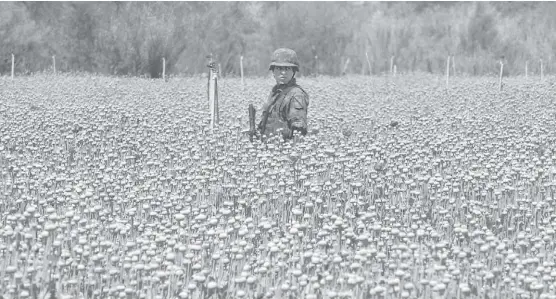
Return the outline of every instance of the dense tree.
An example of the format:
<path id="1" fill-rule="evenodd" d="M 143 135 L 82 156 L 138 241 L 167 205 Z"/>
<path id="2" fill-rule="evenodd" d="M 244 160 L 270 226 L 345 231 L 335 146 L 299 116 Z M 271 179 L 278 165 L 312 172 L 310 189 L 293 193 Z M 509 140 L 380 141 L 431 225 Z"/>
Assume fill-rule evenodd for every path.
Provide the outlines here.
<path id="1" fill-rule="evenodd" d="M 239 74 L 239 57 L 244 56 L 245 73 L 249 76 L 266 74 L 272 50 L 279 47 L 290 47 L 296 50 L 302 62 L 302 73 L 340 75 L 346 65 L 348 73 L 383 73 L 389 71 L 391 57 L 400 72 L 419 71 L 443 73 L 448 55 L 454 55 L 458 74 L 486 74 L 494 72 L 499 58 L 504 55 L 507 72 L 514 74 L 523 73 L 524 64 L 528 61 L 530 72 L 539 73 L 541 58 L 547 73 L 551 71 L 556 44 L 556 3 L 543 2 L 378 2 L 355 1 L 318 3 L 308 2 L 0 2 L 0 73 L 9 73 L 11 66 L 11 53 L 15 53 L 18 73 L 48 70 L 52 65 L 52 55 L 56 55 L 57 71 L 83 71 L 117 75 L 146 75 L 160 78 L 162 71 L 162 58 L 166 59 L 166 71 L 172 74 L 194 74 L 206 71 L 206 55 L 211 54 L 220 64 L 224 75 Z"/>

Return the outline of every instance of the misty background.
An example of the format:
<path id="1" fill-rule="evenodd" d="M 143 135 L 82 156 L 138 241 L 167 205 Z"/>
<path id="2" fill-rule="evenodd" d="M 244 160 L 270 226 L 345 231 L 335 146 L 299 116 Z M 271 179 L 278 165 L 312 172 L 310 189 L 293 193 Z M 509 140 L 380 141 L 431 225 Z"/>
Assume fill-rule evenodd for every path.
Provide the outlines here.
<path id="1" fill-rule="evenodd" d="M 393 56 L 398 73 L 418 72 L 445 73 L 447 56 L 453 54 L 455 75 L 482 75 L 497 74 L 502 56 L 506 75 L 524 75 L 527 60 L 529 74 L 539 74 L 542 58 L 545 74 L 553 72 L 556 49 L 556 2 L 0 2 L 0 73 L 5 75 L 11 72 L 11 53 L 15 54 L 16 73 L 21 74 L 52 70 L 52 56 L 56 55 L 56 71 L 61 72 L 91 72 L 103 74 L 160 77 L 162 72 L 162 58 L 166 58 L 166 75 L 192 75 L 206 72 L 207 56 L 210 52 L 220 65 L 223 76 L 238 76 L 240 72 L 239 56 L 243 56 L 245 76 L 259 76 L 267 74 L 272 50 L 288 46 L 296 51 L 300 60 L 302 74 L 341 75 L 348 59 L 346 74 L 380 74 L 390 71 L 390 61 Z"/>

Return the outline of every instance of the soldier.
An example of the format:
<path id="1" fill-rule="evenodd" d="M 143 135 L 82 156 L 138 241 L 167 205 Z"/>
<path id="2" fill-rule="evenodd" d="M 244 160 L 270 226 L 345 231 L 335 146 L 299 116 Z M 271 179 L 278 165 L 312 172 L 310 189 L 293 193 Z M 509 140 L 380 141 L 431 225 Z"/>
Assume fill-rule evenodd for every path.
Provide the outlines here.
<path id="1" fill-rule="evenodd" d="M 299 62 L 295 51 L 286 48 L 282 48 L 277 50 L 273 53 L 271 63 L 269 69 L 273 74 L 276 84 L 271 91 L 267 101 L 263 107 L 262 118 L 258 126 L 259 134 L 268 136 L 281 134 L 284 139 L 291 139 L 297 130 L 301 135 L 307 135 L 307 116 L 309 101 L 309 96 L 300 86 L 296 84 L 295 74 L 299 71 Z"/>

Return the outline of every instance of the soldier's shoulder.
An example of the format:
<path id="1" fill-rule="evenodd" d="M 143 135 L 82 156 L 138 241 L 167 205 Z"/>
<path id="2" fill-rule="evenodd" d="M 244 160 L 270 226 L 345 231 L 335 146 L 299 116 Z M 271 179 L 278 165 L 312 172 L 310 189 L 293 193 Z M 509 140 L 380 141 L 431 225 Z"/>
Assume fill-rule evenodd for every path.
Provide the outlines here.
<path id="1" fill-rule="evenodd" d="M 296 86 L 289 91 L 286 97 L 285 101 L 289 103 L 293 101 L 297 101 L 300 105 L 307 106 L 308 106 L 310 101 L 309 96 L 303 89 L 297 86 Z"/>
<path id="2" fill-rule="evenodd" d="M 309 97 L 308 96 L 308 94 L 302 87 L 298 86 L 294 86 L 288 93 L 288 95 L 293 96 Z"/>

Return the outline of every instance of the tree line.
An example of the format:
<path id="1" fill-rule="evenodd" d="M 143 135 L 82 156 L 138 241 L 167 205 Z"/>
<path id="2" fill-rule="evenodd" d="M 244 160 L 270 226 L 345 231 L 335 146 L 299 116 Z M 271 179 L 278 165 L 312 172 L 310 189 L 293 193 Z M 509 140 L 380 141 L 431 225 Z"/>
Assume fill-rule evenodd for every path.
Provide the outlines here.
<path id="1" fill-rule="evenodd" d="M 344 73 L 377 74 L 389 72 L 393 62 L 399 72 L 417 72 L 445 73 L 447 56 L 454 56 L 454 69 L 458 74 L 483 75 L 497 73 L 499 60 L 503 60 L 506 74 L 523 74 L 526 62 L 530 73 L 539 73 L 542 59 L 545 75 L 552 70 L 556 51 L 556 2 L 374 2 L 351 2 L 77 2 L 0 2 L 0 73 L 7 74 L 11 69 L 11 53 L 15 53 L 17 73 L 30 73 L 52 69 L 52 55 L 56 56 L 57 71 L 75 71 L 119 75 L 160 77 L 162 72 L 162 57 L 166 62 L 166 73 L 188 75 L 206 72 L 207 57 L 209 53 L 219 63 L 224 76 L 240 75 L 239 57 L 243 56 L 244 73 L 248 76 L 258 76 L 266 74 L 272 50 L 281 47 L 296 49 L 301 62 L 301 73 L 306 74 L 340 75 Z"/>

